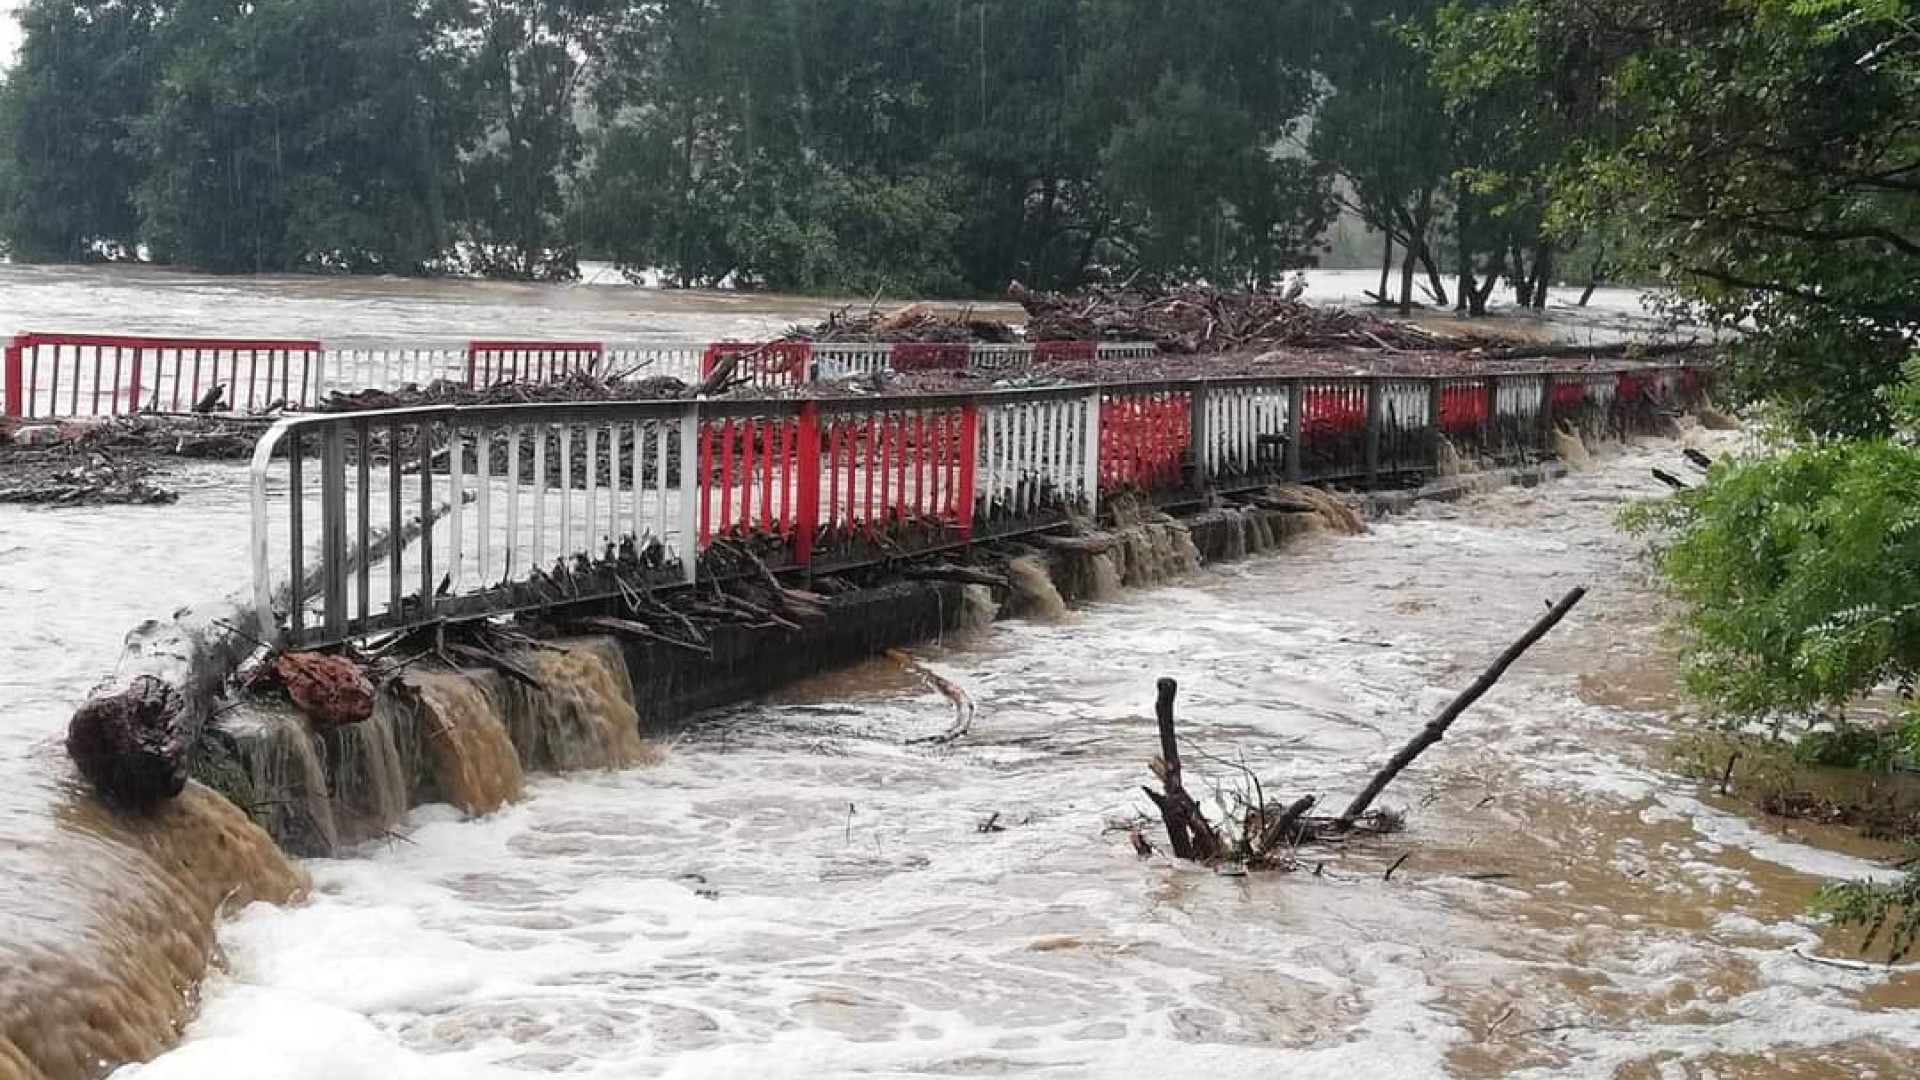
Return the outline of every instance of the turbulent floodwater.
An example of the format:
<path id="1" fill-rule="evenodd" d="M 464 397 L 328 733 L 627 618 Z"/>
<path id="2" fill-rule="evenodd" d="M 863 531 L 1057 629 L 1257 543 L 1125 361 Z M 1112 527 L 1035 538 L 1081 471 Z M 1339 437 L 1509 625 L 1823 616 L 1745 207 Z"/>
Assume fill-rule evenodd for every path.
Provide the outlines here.
<path id="1" fill-rule="evenodd" d="M 1611 524 L 1623 499 L 1658 494 L 1646 471 L 1676 454 L 1659 446 L 1614 456 L 1569 482 L 1422 509 L 1360 538 L 1327 538 L 1040 623 L 1019 621 L 919 650 L 925 663 L 970 691 L 980 709 L 970 739 L 946 752 L 905 745 L 949 724 L 949 705 L 886 662 L 837 674 L 695 726 L 650 769 L 534 781 L 525 800 L 480 822 L 435 807 L 416 812 L 406 840 L 311 865 L 316 897 L 301 907 L 252 906 L 223 932 L 226 959 L 181 1047 L 117 1080 L 240 1078 L 1042 1076 L 1698 1078 L 1908 1077 L 1920 1051 L 1920 978 L 1815 965 L 1789 950 L 1831 948 L 1800 916 L 1820 879 L 1876 872 L 1873 863 L 1805 843 L 1713 805 L 1662 770 L 1656 743 L 1676 726 L 1632 545 Z M 1154 678 L 1181 678 L 1190 773 L 1225 784 L 1242 758 L 1273 792 L 1345 795 L 1560 592 L 1581 583 L 1595 596 L 1392 791 L 1411 823 L 1403 836 L 1318 855 L 1319 871 L 1235 879 L 1134 854 L 1120 826 L 1143 812 Z"/>
<path id="2" fill-rule="evenodd" d="M 796 322 L 815 323 L 831 308 L 848 304 L 864 308 L 868 301 L 713 291 L 656 290 L 628 287 L 609 266 L 587 266 L 584 282 L 565 285 L 521 284 L 470 280 L 288 276 L 219 277 L 137 266 L 67 267 L 0 265 L 0 337 L 27 331 L 321 339 L 330 345 L 349 346 L 388 342 L 459 342 L 479 338 L 544 341 L 667 338 L 691 340 L 762 339 L 782 333 Z M 978 305 L 988 317 L 1016 319 L 1020 310 L 1012 305 Z"/>
<path id="3" fill-rule="evenodd" d="M 609 265 L 584 265 L 582 282 L 565 285 L 520 284 L 469 280 L 290 276 L 216 277 L 141 266 L 68 267 L 0 265 L 0 338 L 27 331 L 321 339 L 331 345 L 352 346 L 386 342 L 457 342 L 477 338 L 525 340 L 760 339 L 780 334 L 795 323 L 812 323 L 837 306 L 867 307 L 870 298 L 835 299 L 717 291 L 656 290 L 628 287 Z M 1589 308 L 1576 307 L 1580 288 L 1555 289 L 1547 312 L 1511 315 L 1497 296 L 1491 321 L 1467 322 L 1438 311 L 1421 319 L 1437 326 L 1577 341 L 1609 341 L 1650 326 L 1642 294 L 1635 289 L 1598 289 Z M 1308 301 L 1353 306 L 1367 303 L 1364 292 L 1377 287 L 1377 275 L 1367 271 L 1312 270 Z M 1023 313 L 1012 304 L 966 304 L 982 316 L 1019 322 Z"/>

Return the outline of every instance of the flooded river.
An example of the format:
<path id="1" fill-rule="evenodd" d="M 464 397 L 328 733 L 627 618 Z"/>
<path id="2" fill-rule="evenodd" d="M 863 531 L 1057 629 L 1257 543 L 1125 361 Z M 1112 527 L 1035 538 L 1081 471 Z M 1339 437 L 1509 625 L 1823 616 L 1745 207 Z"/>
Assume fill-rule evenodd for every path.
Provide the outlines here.
<path id="1" fill-rule="evenodd" d="M 1658 703 L 1665 670 L 1631 545 L 1612 525 L 1622 500 L 1658 494 L 1646 471 L 1675 453 L 1656 446 L 1613 457 L 1561 485 L 1424 508 L 1360 538 L 1313 538 L 1294 549 L 1076 611 L 1059 623 L 1013 622 L 919 650 L 924 662 L 970 691 L 981 710 L 969 740 L 941 753 L 905 745 L 950 721 L 947 703 L 885 662 L 834 675 L 694 727 L 648 769 L 533 782 L 524 801 L 480 822 L 434 807 L 416 813 L 407 836 L 345 860 L 309 863 L 316 895 L 306 906 L 252 906 L 223 932 L 226 959 L 181 1047 L 119 1080 L 306 1077 L 1134 1075 L 1609 1078 L 1900 1078 L 1920 1059 L 1920 977 L 1823 967 L 1791 951 L 1831 949 L 1800 914 L 1822 878 L 1873 873 L 1877 867 L 1711 805 L 1662 769 L 1657 746 L 1679 721 L 1617 702 Z M 1407 833 L 1307 858 L 1319 871 L 1236 879 L 1135 855 L 1121 826 L 1143 813 L 1154 678 L 1181 678 L 1191 772 L 1224 784 L 1242 759 L 1272 792 L 1350 795 L 1377 764 L 1562 590 L 1581 583 L 1595 596 L 1393 790 Z"/>
<path id="2" fill-rule="evenodd" d="M 7 711 L 0 772 L 0 979 L 34 977 L 69 990 L 110 1047 L 158 1049 L 197 1003 L 180 1045 L 117 1080 L 573 1077 L 1299 1076 L 1804 1080 L 1912 1076 L 1920 1056 L 1920 976 L 1820 966 L 1792 950 L 1845 951 L 1802 916 L 1820 881 L 1881 872 L 1864 851 L 1739 815 L 1670 773 L 1661 744 L 1682 726 L 1634 547 L 1613 525 L 1622 501 L 1661 493 L 1646 471 L 1677 453 L 1657 446 L 1614 455 L 1567 482 L 1422 509 L 1359 538 L 1329 538 L 1075 611 L 1059 622 L 1014 621 L 917 650 L 922 661 L 971 692 L 980 709 L 971 737 L 945 752 L 906 744 L 948 726 L 950 706 L 888 662 L 839 673 L 696 725 L 639 770 L 531 780 L 525 799 L 479 822 L 427 807 L 397 837 L 340 860 L 308 861 L 309 903 L 249 906 L 220 930 L 220 964 L 199 1001 L 86 1001 L 84 975 L 43 963 L 39 943 L 79 930 L 103 956 L 142 956 L 165 985 L 207 953 L 205 935 L 184 930 L 213 907 L 299 891 L 298 874 L 253 849 L 211 805 L 132 837 L 72 796 L 56 741 L 73 706 L 116 671 L 129 630 L 245 587 L 247 515 L 242 468 L 198 465 L 176 479 L 181 506 L 50 511 L 0 506 L 0 680 Z M 0 268 L 0 335 L 24 329 L 322 336 L 337 341 L 519 337 L 760 336 L 819 313 L 823 302 L 615 289 L 303 279 L 242 282 L 138 270 Z M 1319 854 L 1299 873 L 1235 879 L 1134 854 L 1124 828 L 1144 812 L 1154 679 L 1180 678 L 1191 775 L 1229 785 L 1242 759 L 1274 793 L 1342 799 L 1554 598 L 1583 583 L 1593 597 L 1390 792 L 1409 815 L 1404 835 Z M 190 884 L 216 837 L 233 895 Z"/>

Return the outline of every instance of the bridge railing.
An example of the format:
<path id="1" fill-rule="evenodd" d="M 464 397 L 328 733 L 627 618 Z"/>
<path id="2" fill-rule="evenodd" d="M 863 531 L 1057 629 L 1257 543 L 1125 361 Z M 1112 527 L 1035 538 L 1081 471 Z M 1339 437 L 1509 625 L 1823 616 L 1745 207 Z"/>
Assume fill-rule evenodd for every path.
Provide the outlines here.
<path id="1" fill-rule="evenodd" d="M 584 373 L 603 378 L 671 377 L 692 385 L 711 374 L 722 357 L 737 356 L 736 379 L 761 389 L 788 389 L 812 382 L 890 371 L 908 373 L 970 369 L 1012 376 L 1026 372 L 1039 359 L 1137 359 L 1157 352 L 1152 344 L 1053 342 L 1011 345 L 956 343 L 871 343 L 634 341 L 621 343 L 538 340 L 327 344 L 311 341 L 29 333 L 6 341 L 0 376 L 0 407 L 8 417 L 68 419 L 209 408 L 224 411 L 266 411 L 271 405 L 298 412 L 316 406 L 332 394 L 426 386 L 443 381 L 475 389 L 507 383 L 545 384 Z M 218 386 L 223 391 L 218 401 L 206 398 Z"/>
<path id="2" fill-rule="evenodd" d="M 938 395 L 619 402 L 434 408 L 288 417 L 263 436 L 253 458 L 253 575 L 264 637 L 304 646 L 568 601 L 619 597 L 655 585 L 688 583 L 760 562 L 773 569 L 842 569 L 1050 527 L 1123 497 L 1168 506 L 1288 480 L 1378 486 L 1414 481 L 1442 470 L 1446 446 L 1495 462 L 1533 461 L 1552 453 L 1555 425 L 1626 435 L 1656 430 L 1655 419 L 1699 393 L 1701 375 L 1688 369 L 1642 369 L 1573 375 L 1514 371 L 1472 376 L 1247 378 L 1123 383 Z"/>
<path id="3" fill-rule="evenodd" d="M 28 333 L 6 342 L 0 384 L 4 391 L 4 415 L 17 418 L 60 418 L 129 415 L 140 412 L 186 412 L 198 407 L 255 410 L 278 406 L 294 409 L 309 407 L 319 396 L 322 345 L 318 341 L 247 339 L 186 339 L 113 335 Z"/>

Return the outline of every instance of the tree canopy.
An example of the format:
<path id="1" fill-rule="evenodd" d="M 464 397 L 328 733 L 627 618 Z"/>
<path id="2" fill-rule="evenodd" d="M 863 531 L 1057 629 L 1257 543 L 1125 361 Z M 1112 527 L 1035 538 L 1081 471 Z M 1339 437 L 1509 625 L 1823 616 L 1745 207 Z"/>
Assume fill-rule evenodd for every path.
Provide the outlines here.
<path id="1" fill-rule="evenodd" d="M 229 272 L 294 269 L 402 273 L 463 269 L 510 278 L 569 277 L 583 252 L 684 283 L 945 292 L 997 291 L 1016 275 L 1038 286 L 1068 286 L 1110 273 L 1259 284 L 1310 260 L 1333 210 L 1325 171 L 1287 149 L 1321 92 L 1304 45 L 1288 29 L 1303 4 L 1133 0 L 320 0 L 31 1 L 21 62 L 0 93 L 0 228 L 18 259 L 74 259 L 131 255 Z"/>

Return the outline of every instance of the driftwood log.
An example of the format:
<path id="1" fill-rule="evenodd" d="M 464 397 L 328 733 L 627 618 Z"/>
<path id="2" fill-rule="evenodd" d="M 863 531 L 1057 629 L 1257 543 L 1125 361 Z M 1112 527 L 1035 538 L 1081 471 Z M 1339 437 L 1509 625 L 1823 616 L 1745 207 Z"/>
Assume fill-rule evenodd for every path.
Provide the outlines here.
<path id="1" fill-rule="evenodd" d="M 67 751 L 84 778 L 113 803 L 132 810 L 147 811 L 182 793 L 188 779 L 187 748 L 195 737 L 184 696 L 166 681 L 152 676 L 140 676 L 117 693 L 90 698 L 71 717 L 67 739 Z"/>
<path id="2" fill-rule="evenodd" d="M 273 669 L 294 702 L 317 728 L 328 729 L 360 723 L 372 717 L 375 689 L 366 674 L 359 666 L 344 657 L 305 652 L 282 653 L 273 663 Z"/>

